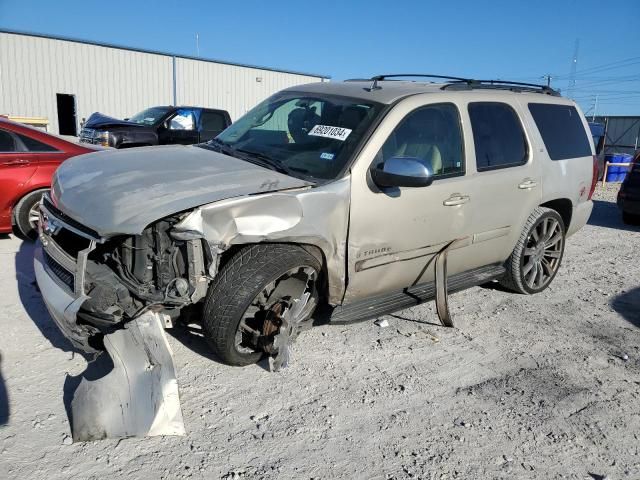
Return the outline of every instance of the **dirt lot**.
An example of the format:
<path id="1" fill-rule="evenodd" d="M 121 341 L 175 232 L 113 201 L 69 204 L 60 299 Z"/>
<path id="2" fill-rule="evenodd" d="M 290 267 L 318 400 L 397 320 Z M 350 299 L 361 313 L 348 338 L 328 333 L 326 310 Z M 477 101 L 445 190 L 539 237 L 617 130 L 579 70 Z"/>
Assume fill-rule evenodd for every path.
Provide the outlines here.
<path id="1" fill-rule="evenodd" d="M 440 328 L 431 303 L 386 317 L 391 325 L 382 329 L 369 322 L 348 326 L 320 326 L 306 333 L 295 346 L 292 367 L 275 375 L 258 366 L 235 368 L 220 365 L 209 355 L 201 339 L 178 330 L 170 338 L 177 364 L 187 436 L 71 444 L 63 399 L 65 372 L 75 376 L 85 369 L 85 359 L 74 353 L 49 318 L 33 283 L 32 246 L 9 236 L 0 242 L 0 478 L 40 479 L 95 478 L 224 478 L 228 479 L 393 478 L 510 478 L 639 479 L 640 467 L 640 229 L 624 226 L 614 202 L 616 189 L 598 190 L 595 209 L 589 225 L 569 240 L 562 268 L 551 287 L 538 296 L 520 296 L 492 288 L 475 288 L 450 298 L 458 329 Z"/>

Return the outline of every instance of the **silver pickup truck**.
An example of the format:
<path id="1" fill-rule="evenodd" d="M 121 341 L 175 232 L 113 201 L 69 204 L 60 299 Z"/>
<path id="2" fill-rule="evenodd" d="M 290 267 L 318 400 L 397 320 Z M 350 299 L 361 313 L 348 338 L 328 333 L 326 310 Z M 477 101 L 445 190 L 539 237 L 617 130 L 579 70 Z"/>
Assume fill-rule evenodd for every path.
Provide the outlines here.
<path id="1" fill-rule="evenodd" d="M 34 260 L 37 280 L 52 317 L 79 349 L 99 352 L 102 336 L 122 327 L 144 312 L 157 312 L 169 326 L 190 306 L 200 312 L 204 335 L 217 356 L 231 365 L 247 365 L 266 355 L 276 356 L 309 323 L 320 304 L 331 322 L 348 322 L 371 318 L 495 279 L 516 292 L 532 295 L 548 287 L 560 267 L 566 239 L 586 224 L 592 209 L 591 196 L 595 187 L 593 148 L 586 120 L 574 102 L 545 87 L 507 82 L 446 78 L 439 83 L 399 80 L 381 75 L 369 80 L 311 84 L 286 89 L 265 100 L 209 143 L 92 153 L 66 161 L 57 171 L 50 195 L 42 200 L 40 230 L 41 245 Z"/>

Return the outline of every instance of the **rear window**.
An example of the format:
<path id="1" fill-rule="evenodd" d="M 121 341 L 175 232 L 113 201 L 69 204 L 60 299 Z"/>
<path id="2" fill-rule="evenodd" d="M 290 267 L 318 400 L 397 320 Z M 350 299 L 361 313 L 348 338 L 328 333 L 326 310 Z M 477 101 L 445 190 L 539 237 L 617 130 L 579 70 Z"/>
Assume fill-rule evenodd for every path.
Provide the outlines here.
<path id="1" fill-rule="evenodd" d="M 16 134 L 20 139 L 23 143 L 29 152 L 56 152 L 57 149 L 49 145 L 29 137 L 20 134 Z"/>
<path id="2" fill-rule="evenodd" d="M 548 153 L 552 160 L 562 160 L 572 158 L 584 157 L 592 155 L 590 143 L 579 113 L 574 106 L 550 104 L 529 103 L 528 107 L 531 113 L 543 140 Z"/>

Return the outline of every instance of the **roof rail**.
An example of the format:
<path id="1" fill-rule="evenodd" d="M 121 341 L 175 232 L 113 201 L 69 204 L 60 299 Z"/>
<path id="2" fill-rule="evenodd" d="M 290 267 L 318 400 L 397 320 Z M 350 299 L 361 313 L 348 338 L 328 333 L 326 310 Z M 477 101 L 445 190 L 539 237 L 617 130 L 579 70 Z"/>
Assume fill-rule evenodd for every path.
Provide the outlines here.
<path id="1" fill-rule="evenodd" d="M 560 96 L 559 92 L 546 85 L 528 83 L 504 80 L 482 80 L 469 79 L 465 80 L 455 81 L 443 86 L 441 90 L 452 89 L 506 89 L 514 91 L 523 91 L 540 93 L 555 96 Z"/>
<path id="2" fill-rule="evenodd" d="M 548 86 L 537 84 L 528 83 L 503 80 L 480 80 L 451 76 L 431 74 L 389 74 L 385 75 L 377 75 L 367 79 L 372 82 L 371 86 L 366 89 L 370 91 L 382 88 L 377 84 L 380 81 L 397 78 L 431 78 L 435 79 L 450 80 L 442 87 L 442 91 L 450 88 L 455 89 L 506 89 L 514 91 L 524 91 L 541 93 L 560 97 L 560 93 Z M 353 79 L 345 81 L 368 81 L 365 79 Z"/>
<path id="3" fill-rule="evenodd" d="M 404 78 L 409 77 L 430 78 L 450 80 L 461 82 L 468 82 L 469 79 L 459 77 L 447 76 L 431 74 L 388 74 L 384 75 L 378 75 L 371 77 L 372 85 L 366 90 L 370 91 L 380 89 L 377 82 L 393 78 Z"/>

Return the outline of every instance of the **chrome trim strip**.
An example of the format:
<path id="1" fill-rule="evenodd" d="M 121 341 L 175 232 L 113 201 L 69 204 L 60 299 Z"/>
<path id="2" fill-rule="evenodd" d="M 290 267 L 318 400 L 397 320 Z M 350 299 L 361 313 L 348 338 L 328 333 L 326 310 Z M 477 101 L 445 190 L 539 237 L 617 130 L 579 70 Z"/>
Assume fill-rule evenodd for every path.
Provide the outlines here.
<path id="1" fill-rule="evenodd" d="M 105 239 L 104 237 L 96 238 L 71 226 L 66 222 L 57 216 L 47 209 L 43 202 L 41 202 L 40 207 L 41 216 L 43 212 L 52 217 L 60 224 L 65 228 L 70 231 L 89 240 L 94 241 L 100 243 L 104 243 Z"/>

